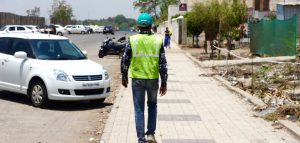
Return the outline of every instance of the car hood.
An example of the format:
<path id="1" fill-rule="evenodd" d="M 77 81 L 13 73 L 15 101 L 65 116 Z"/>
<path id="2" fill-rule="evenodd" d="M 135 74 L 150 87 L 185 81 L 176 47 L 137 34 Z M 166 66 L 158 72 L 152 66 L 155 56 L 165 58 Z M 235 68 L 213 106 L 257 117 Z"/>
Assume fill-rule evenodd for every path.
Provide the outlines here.
<path id="1" fill-rule="evenodd" d="M 103 74 L 104 72 L 103 66 L 97 63 L 90 60 L 50 60 L 39 60 L 39 63 L 43 65 L 46 69 L 46 67 L 51 69 L 52 70 L 57 69 L 55 70 L 60 70 L 64 71 L 67 75 L 96 75 Z"/>

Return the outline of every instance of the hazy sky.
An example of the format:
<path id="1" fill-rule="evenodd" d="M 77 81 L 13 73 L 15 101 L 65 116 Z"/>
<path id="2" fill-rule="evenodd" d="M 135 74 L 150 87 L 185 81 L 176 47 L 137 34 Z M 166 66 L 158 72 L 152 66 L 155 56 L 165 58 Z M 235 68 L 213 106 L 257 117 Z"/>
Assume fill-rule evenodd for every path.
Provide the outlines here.
<path id="1" fill-rule="evenodd" d="M 139 11 L 134 9 L 132 5 L 132 4 L 134 0 L 66 0 L 66 2 L 72 6 L 73 10 L 73 14 L 74 14 L 76 19 L 97 19 L 104 18 L 113 17 L 119 14 L 123 14 L 125 16 L 129 18 L 135 18 L 139 15 Z M 36 6 L 40 7 L 41 11 L 41 16 L 45 17 L 49 17 L 49 16 L 53 0 L 0 0 L 0 12 L 9 12 L 21 15 L 26 15 L 26 10 L 31 9 L 33 9 L 35 5 Z"/>

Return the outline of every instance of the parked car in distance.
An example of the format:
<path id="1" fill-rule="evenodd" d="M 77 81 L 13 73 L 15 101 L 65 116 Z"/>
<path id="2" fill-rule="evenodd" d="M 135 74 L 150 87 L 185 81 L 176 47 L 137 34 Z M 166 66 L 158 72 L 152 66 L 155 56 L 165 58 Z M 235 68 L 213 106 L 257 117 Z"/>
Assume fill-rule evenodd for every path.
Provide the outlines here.
<path id="1" fill-rule="evenodd" d="M 50 24 L 52 25 L 45 25 L 43 29 L 42 27 L 41 33 L 52 34 L 58 35 L 62 36 L 67 33 L 67 32 L 64 27 L 63 27 L 60 25 L 56 25 Z"/>
<path id="2" fill-rule="evenodd" d="M 90 26 L 85 26 L 86 31 L 89 35 L 90 34 L 94 32 L 92 27 Z"/>
<path id="3" fill-rule="evenodd" d="M 106 26 L 99 26 L 97 27 L 95 32 L 98 33 L 103 33 L 104 27 Z"/>
<path id="4" fill-rule="evenodd" d="M 73 25 L 65 25 L 64 29 L 68 32 L 71 28 Z"/>
<path id="5" fill-rule="evenodd" d="M 34 25 L 24 25 L 29 29 L 33 31 L 33 33 L 35 33 L 40 32 L 40 28 L 38 26 Z"/>
<path id="6" fill-rule="evenodd" d="M 56 33 L 56 35 L 58 35 L 62 36 L 67 33 L 67 32 L 64 27 L 63 27 L 60 25 L 55 25 Z"/>
<path id="7" fill-rule="evenodd" d="M 50 100 L 70 101 L 81 100 L 89 100 L 96 103 L 101 103 L 109 96 L 110 88 L 110 78 L 106 70 L 103 66 L 87 59 L 86 52 L 82 51 L 66 37 L 44 34 L 0 34 L 0 60 L 2 64 L 0 64 L 0 90 L 23 94 L 28 96 L 34 106 L 43 108 L 47 106 Z"/>
<path id="8" fill-rule="evenodd" d="M 114 31 L 112 26 L 105 26 L 103 30 L 103 34 L 110 34 L 114 35 Z"/>
<path id="9" fill-rule="evenodd" d="M 1 34 L 6 33 L 32 33 L 34 32 L 25 26 L 21 25 L 7 25 L 5 26 L 0 29 L 0 33 L 3 33 Z"/>
<path id="10" fill-rule="evenodd" d="M 73 25 L 69 31 L 67 32 L 70 34 L 86 34 L 87 32 L 86 28 L 82 25 Z"/>

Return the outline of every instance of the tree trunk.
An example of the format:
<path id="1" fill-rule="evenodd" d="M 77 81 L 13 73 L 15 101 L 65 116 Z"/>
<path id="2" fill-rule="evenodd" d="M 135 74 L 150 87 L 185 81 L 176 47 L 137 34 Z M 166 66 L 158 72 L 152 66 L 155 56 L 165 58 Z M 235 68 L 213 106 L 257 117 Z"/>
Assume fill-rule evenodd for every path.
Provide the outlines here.
<path id="1" fill-rule="evenodd" d="M 195 47 L 194 40 L 194 34 L 192 37 L 192 47 L 194 48 Z"/>
<path id="2" fill-rule="evenodd" d="M 211 50 L 210 59 L 213 59 L 214 55 L 214 51 L 215 51 L 213 47 L 213 41 L 212 40 L 208 41 L 210 42 L 210 46 Z"/>
<path id="3" fill-rule="evenodd" d="M 205 41 L 204 45 L 205 53 L 206 55 L 208 53 L 207 48 L 207 40 L 205 35 Z"/>
<path id="4" fill-rule="evenodd" d="M 232 44 L 231 39 L 229 36 L 227 39 L 228 40 L 227 44 L 227 48 L 229 52 L 228 51 L 227 58 L 230 59 L 231 59 L 231 57 L 230 53 L 229 53 L 232 48 Z"/>

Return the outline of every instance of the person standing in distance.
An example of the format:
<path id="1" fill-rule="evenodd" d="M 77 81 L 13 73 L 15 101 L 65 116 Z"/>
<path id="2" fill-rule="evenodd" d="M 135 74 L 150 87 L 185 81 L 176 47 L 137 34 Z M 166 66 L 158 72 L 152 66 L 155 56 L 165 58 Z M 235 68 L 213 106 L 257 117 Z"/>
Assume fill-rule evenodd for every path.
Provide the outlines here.
<path id="1" fill-rule="evenodd" d="M 169 48 L 170 48 L 171 32 L 168 27 L 166 27 L 165 34 L 164 43 L 164 47 Z"/>
<path id="2" fill-rule="evenodd" d="M 163 40 L 159 36 L 152 34 L 151 29 L 153 19 L 151 15 L 147 13 L 141 13 L 138 17 L 137 22 L 139 30 L 139 34 L 130 37 L 129 41 L 125 49 L 121 62 L 122 84 L 126 89 L 128 82 L 128 70 L 130 70 L 130 78 L 132 78 L 132 87 L 133 99 L 135 114 L 135 122 L 138 140 L 139 143 L 157 143 L 154 136 L 156 128 L 157 114 L 157 99 L 158 89 L 161 96 L 165 95 L 167 91 L 167 80 L 168 76 L 167 71 L 167 63 L 163 46 Z M 145 123 L 144 114 L 145 102 L 146 94 L 147 92 L 148 117 L 147 130 L 145 133 Z M 161 84 L 159 89 L 159 74 L 161 79 Z M 145 135 L 148 135 L 146 140 Z"/>

